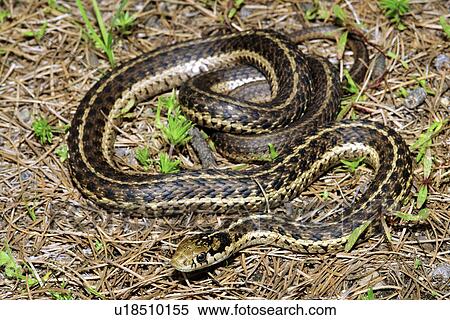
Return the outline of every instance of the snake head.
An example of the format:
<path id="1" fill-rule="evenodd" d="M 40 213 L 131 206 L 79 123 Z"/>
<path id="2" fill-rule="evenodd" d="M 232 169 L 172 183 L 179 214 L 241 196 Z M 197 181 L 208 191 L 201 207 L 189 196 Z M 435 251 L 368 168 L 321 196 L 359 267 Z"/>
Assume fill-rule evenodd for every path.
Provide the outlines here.
<path id="1" fill-rule="evenodd" d="M 229 234 L 225 232 L 216 232 L 214 233 L 205 233 L 197 235 L 184 239 L 179 245 L 171 261 L 172 266 L 179 271 L 184 272 L 189 272 L 201 269 L 220 262 L 232 255 L 230 243 L 231 243 Z"/>

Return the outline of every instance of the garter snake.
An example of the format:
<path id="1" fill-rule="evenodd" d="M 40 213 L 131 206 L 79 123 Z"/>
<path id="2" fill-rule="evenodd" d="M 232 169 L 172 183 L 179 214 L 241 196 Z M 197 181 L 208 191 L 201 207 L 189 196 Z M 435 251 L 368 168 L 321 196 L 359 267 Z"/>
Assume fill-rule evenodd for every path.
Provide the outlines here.
<path id="1" fill-rule="evenodd" d="M 262 214 L 257 216 L 264 229 L 256 227 L 253 215 L 231 225 L 228 230 L 192 237 L 181 242 L 171 262 L 180 271 L 191 271 L 219 262 L 243 247 L 259 243 L 268 243 L 303 252 L 322 252 L 340 247 L 346 242 L 351 231 L 364 223 L 373 221 L 383 213 L 392 209 L 408 192 L 411 176 L 411 161 L 408 149 L 402 139 L 395 131 L 377 123 L 364 121 L 329 124 L 335 117 L 341 94 L 337 73 L 332 65 L 324 59 L 303 54 L 288 38 L 274 31 L 257 30 L 217 36 L 174 44 L 141 55 L 112 70 L 94 85 L 82 100 L 74 116 L 68 138 L 70 171 L 76 185 L 85 196 L 108 209 L 138 212 L 151 216 L 162 214 L 193 212 L 263 212 L 267 206 L 276 207 L 296 196 L 323 172 L 343 159 L 365 157 L 365 161 L 375 169 L 375 175 L 368 189 L 355 204 L 345 209 L 339 221 L 318 225 L 298 226 L 294 231 L 276 217 Z M 210 169 L 187 171 L 169 175 L 119 171 L 112 158 L 114 128 L 120 120 L 120 109 L 180 86 L 179 98 L 183 113 L 198 125 L 220 132 L 218 143 L 226 146 L 226 153 L 232 155 L 242 152 L 253 155 L 266 151 L 268 142 L 283 152 L 275 161 L 241 171 Z M 213 83 L 206 79 L 220 75 L 221 70 L 238 64 L 251 65 L 263 73 L 271 87 L 271 100 L 264 104 L 238 99 L 212 90 Z M 354 52 L 355 61 L 352 73 L 355 78 L 361 77 L 367 62 L 367 51 L 356 38 L 350 43 Z M 317 37 L 328 37 L 334 26 L 305 30 L 290 37 L 295 41 Z"/>

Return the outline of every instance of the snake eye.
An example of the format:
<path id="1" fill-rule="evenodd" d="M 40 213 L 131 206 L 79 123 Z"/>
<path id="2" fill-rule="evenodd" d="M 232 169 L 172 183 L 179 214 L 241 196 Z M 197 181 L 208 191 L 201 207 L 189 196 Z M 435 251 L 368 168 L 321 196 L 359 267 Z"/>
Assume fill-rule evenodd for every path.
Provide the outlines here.
<path id="1" fill-rule="evenodd" d="M 200 263 L 204 262 L 206 259 L 206 254 L 205 252 L 201 252 L 201 253 L 197 255 L 197 262 Z"/>

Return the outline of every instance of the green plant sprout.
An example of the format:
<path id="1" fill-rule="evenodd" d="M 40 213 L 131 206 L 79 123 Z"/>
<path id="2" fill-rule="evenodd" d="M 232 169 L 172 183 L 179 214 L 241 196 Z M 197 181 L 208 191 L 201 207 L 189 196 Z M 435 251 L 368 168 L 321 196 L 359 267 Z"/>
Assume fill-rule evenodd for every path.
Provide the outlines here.
<path id="1" fill-rule="evenodd" d="M 331 13 L 323 7 L 321 5 L 319 0 L 314 0 L 311 8 L 307 9 L 305 12 L 305 18 L 309 21 L 315 20 L 316 18 L 322 20 L 326 20 L 330 17 Z"/>
<path id="2" fill-rule="evenodd" d="M 279 154 L 276 149 L 272 143 L 269 143 L 268 145 L 270 157 L 271 161 L 274 161 L 279 155 Z"/>
<path id="3" fill-rule="evenodd" d="M 341 109 L 337 116 L 337 120 L 343 119 L 346 114 L 351 110 L 353 105 L 358 102 L 367 100 L 367 96 L 362 94 L 361 93 L 359 88 L 352 78 L 348 70 L 344 68 L 343 73 L 347 83 L 344 89 L 352 95 L 345 96 L 341 102 Z M 351 116 L 353 120 L 357 118 L 356 112 L 352 109 Z"/>
<path id="4" fill-rule="evenodd" d="M 135 152 L 135 157 L 138 162 L 146 171 L 149 170 L 150 166 L 152 163 L 153 162 L 151 158 L 150 157 L 150 152 L 148 147 L 144 147 L 140 148 L 137 148 Z"/>
<path id="5" fill-rule="evenodd" d="M 61 162 L 65 162 L 68 158 L 68 148 L 67 144 L 63 144 L 56 148 L 55 153 L 59 158 L 59 159 Z"/>
<path id="6" fill-rule="evenodd" d="M 408 71 L 409 67 L 409 66 L 407 62 L 399 58 L 398 55 L 391 51 L 388 51 L 386 54 L 386 56 L 396 61 L 397 60 L 402 64 L 403 68 L 407 69 Z"/>
<path id="7" fill-rule="evenodd" d="M 66 288 L 67 284 L 64 280 L 60 285 L 60 289 L 64 290 L 63 292 L 51 290 L 49 292 L 53 299 L 58 300 L 73 300 L 74 298 L 71 291 L 67 289 Z"/>
<path id="8" fill-rule="evenodd" d="M 237 12 L 243 4 L 244 2 L 244 0 L 233 0 L 233 6 L 228 12 L 228 18 L 231 19 L 235 16 Z"/>
<path id="9" fill-rule="evenodd" d="M 446 21 L 445 16 L 440 16 L 439 22 L 446 36 L 450 39 L 450 26 Z"/>
<path id="10" fill-rule="evenodd" d="M 36 221 L 36 219 L 35 206 L 33 205 L 28 205 L 26 206 L 27 212 L 32 220 L 32 221 Z"/>
<path id="11" fill-rule="evenodd" d="M 372 287 L 369 287 L 366 294 L 363 296 L 362 296 L 361 300 L 375 300 L 375 297 L 374 292 Z"/>
<path id="12" fill-rule="evenodd" d="M 103 300 L 104 298 L 105 300 L 105 297 L 93 287 L 85 287 L 85 290 L 90 294 L 98 298 Z"/>
<path id="13" fill-rule="evenodd" d="M 416 269 L 418 269 L 422 266 L 422 262 L 417 256 L 414 261 L 414 268 Z"/>
<path id="14" fill-rule="evenodd" d="M 347 86 L 346 84 L 345 90 L 352 94 L 358 94 L 360 90 L 359 89 L 357 85 L 354 81 L 349 72 L 347 69 L 344 69 L 343 72 L 345 77 L 347 81 Z"/>
<path id="15" fill-rule="evenodd" d="M 371 222 L 369 221 L 366 222 L 353 230 L 348 239 L 345 245 L 344 250 L 347 252 L 349 252 L 353 247 L 356 243 L 357 241 L 364 232 L 369 226 Z"/>
<path id="16" fill-rule="evenodd" d="M 119 7 L 116 12 L 114 17 L 112 25 L 120 34 L 125 35 L 129 35 L 131 32 L 131 30 L 134 25 L 136 21 L 136 17 L 132 15 L 130 15 L 128 11 L 124 11 L 125 6 L 126 6 L 128 1 L 126 0 L 121 0 Z"/>
<path id="17" fill-rule="evenodd" d="M 22 281 L 26 281 L 28 286 L 33 286 L 39 283 L 34 277 L 24 275 L 22 267 L 17 263 L 12 254 L 9 248 L 5 250 L 0 251 L 0 267 L 4 267 L 6 277 L 12 279 Z"/>
<path id="18" fill-rule="evenodd" d="M 411 145 L 410 149 L 413 151 L 418 149 L 418 153 L 416 157 L 416 162 L 420 162 L 425 154 L 426 150 L 431 146 L 431 142 L 432 138 L 436 136 L 442 130 L 449 120 L 445 119 L 440 121 L 434 121 L 426 131 L 426 132 L 420 134 L 419 138 Z"/>
<path id="19" fill-rule="evenodd" d="M 192 122 L 187 119 L 181 114 L 180 107 L 177 101 L 175 91 L 168 97 L 161 97 L 158 99 L 158 103 L 156 115 L 156 127 L 161 130 L 166 140 L 170 143 L 172 147 L 185 144 L 190 140 L 189 130 L 193 127 Z M 160 117 L 161 111 L 163 108 L 167 110 L 167 123 L 165 126 L 162 122 Z"/>
<path id="20" fill-rule="evenodd" d="M 421 221 L 427 219 L 429 215 L 428 209 L 424 208 L 428 195 L 428 185 L 431 174 L 433 162 L 433 159 L 430 148 L 433 139 L 444 127 L 448 123 L 448 119 L 439 121 L 435 121 L 429 126 L 425 132 L 420 134 L 419 138 L 410 146 L 410 150 L 413 151 L 417 150 L 416 162 L 422 164 L 423 170 L 423 181 L 420 186 L 417 195 L 416 209 L 420 209 L 417 215 L 410 214 L 401 212 L 397 212 L 396 215 L 403 220 L 410 221 Z"/>
<path id="21" fill-rule="evenodd" d="M 10 12 L 5 10 L 0 10 L 0 24 L 2 24 L 6 19 L 10 17 Z"/>
<path id="22" fill-rule="evenodd" d="M 434 96 L 436 94 L 427 84 L 426 80 L 424 79 L 416 79 L 416 80 L 420 86 L 424 89 L 427 94 L 430 95 Z"/>
<path id="23" fill-rule="evenodd" d="M 179 172 L 179 168 L 180 160 L 171 160 L 168 154 L 163 152 L 164 153 L 160 153 L 159 158 L 159 160 L 160 172 L 166 174 L 175 173 Z"/>
<path id="24" fill-rule="evenodd" d="M 39 117 L 33 121 L 32 126 L 33 131 L 34 135 L 38 138 L 39 142 L 43 145 L 52 143 L 53 139 L 55 133 L 65 133 L 70 127 L 70 125 L 62 125 L 57 127 L 51 126 L 46 118 L 43 117 Z M 62 151 L 57 151 L 60 152 Z"/>
<path id="25" fill-rule="evenodd" d="M 29 38 L 35 38 L 36 42 L 38 42 L 42 39 L 46 32 L 48 25 L 47 21 L 45 21 L 39 28 L 37 31 L 31 30 L 33 31 L 27 31 L 23 32 L 23 36 Z"/>
<path id="26" fill-rule="evenodd" d="M 53 138 L 53 129 L 49 124 L 46 118 L 41 117 L 33 121 L 32 125 L 33 131 L 34 129 L 34 134 L 42 145 L 49 143 L 51 143 Z"/>
<path id="27" fill-rule="evenodd" d="M 95 250 L 98 252 L 100 252 L 104 247 L 103 243 L 100 240 L 96 239 L 94 243 Z"/>
<path id="28" fill-rule="evenodd" d="M 173 160 L 171 159 L 173 151 L 176 146 L 186 144 L 191 138 L 189 132 L 193 125 L 186 117 L 181 114 L 181 110 L 177 100 L 175 91 L 172 91 L 171 95 L 167 97 L 160 96 L 158 100 L 157 109 L 155 117 L 155 125 L 162 133 L 164 138 L 170 145 L 169 153 L 162 152 L 159 156 L 159 171 L 162 173 L 175 173 L 179 171 L 180 160 Z M 136 149 L 135 157 L 139 164 L 146 170 L 148 170 L 153 161 L 151 158 L 149 149 L 145 147 Z M 167 111 L 167 122 L 163 123 L 161 119 L 161 113 L 163 108 Z"/>
<path id="29" fill-rule="evenodd" d="M 396 25 L 397 29 L 401 31 L 406 29 L 406 27 L 401 20 L 404 15 L 409 12 L 409 0 L 379 0 L 379 6 L 384 10 L 386 17 L 390 18 L 390 21 Z"/>
<path id="30" fill-rule="evenodd" d="M 98 26 L 99 27 L 101 36 L 98 35 L 90 21 L 88 17 L 85 9 L 81 1 L 82 0 L 75 0 L 86 27 L 88 36 L 95 45 L 96 47 L 101 49 L 107 56 L 111 66 L 115 67 L 115 59 L 114 54 L 112 48 L 113 42 L 113 38 L 111 32 L 107 31 L 103 18 L 100 11 L 96 0 L 91 0 L 96 18 Z"/>
<path id="31" fill-rule="evenodd" d="M 334 15 L 337 20 L 337 23 L 340 25 L 345 24 L 347 19 L 347 16 L 343 9 L 339 6 L 339 5 L 335 4 L 332 6 L 332 10 Z"/>
<path id="32" fill-rule="evenodd" d="M 405 221 L 409 221 L 414 222 L 422 221 L 426 220 L 429 216 L 429 212 L 426 208 L 422 208 L 424 209 L 419 210 L 418 214 L 412 214 L 400 212 L 396 212 L 395 215 L 401 219 Z"/>
<path id="33" fill-rule="evenodd" d="M 348 31 L 344 31 L 339 37 L 337 43 L 337 53 L 338 59 L 342 59 L 344 55 L 345 49 L 347 42 L 348 35 Z"/>
<path id="34" fill-rule="evenodd" d="M 362 164 L 365 158 L 366 157 L 360 157 L 352 161 L 344 160 L 340 160 L 342 164 L 344 164 L 348 170 L 352 173 L 354 173 L 358 167 Z"/>
<path id="35" fill-rule="evenodd" d="M 400 87 L 398 90 L 397 95 L 398 96 L 405 98 L 408 96 L 408 92 L 404 87 Z"/>

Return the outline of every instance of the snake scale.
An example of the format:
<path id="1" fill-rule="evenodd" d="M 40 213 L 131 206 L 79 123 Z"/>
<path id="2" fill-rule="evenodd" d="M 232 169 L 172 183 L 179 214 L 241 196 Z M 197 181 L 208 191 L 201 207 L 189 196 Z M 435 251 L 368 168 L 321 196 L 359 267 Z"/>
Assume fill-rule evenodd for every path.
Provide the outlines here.
<path id="1" fill-rule="evenodd" d="M 407 146 L 397 132 L 378 123 L 367 121 L 344 121 L 332 124 L 340 104 L 341 88 L 336 69 L 326 59 L 304 54 L 297 47 L 296 42 L 314 38 L 333 38 L 337 27 L 328 26 L 302 30 L 287 37 L 277 32 L 265 30 L 246 31 L 177 43 L 145 53 L 113 69 L 94 85 L 82 100 L 73 118 L 68 140 L 70 169 L 73 180 L 83 195 L 105 208 L 129 212 L 139 212 L 148 216 L 191 212 L 246 213 L 225 230 L 190 237 L 180 243 L 172 259 L 172 265 L 178 270 L 186 272 L 200 269 L 223 260 L 244 247 L 265 243 L 301 252 L 321 252 L 340 249 L 357 226 L 375 221 L 383 214 L 393 209 L 407 194 L 411 183 L 411 159 Z M 272 143 L 281 155 L 273 161 L 240 171 L 221 169 L 190 170 L 170 175 L 120 171 L 113 160 L 114 127 L 120 123 L 120 111 L 124 108 L 179 86 L 179 97 L 183 113 L 199 126 L 210 129 L 224 153 L 236 159 L 252 159 L 267 152 L 267 143 Z M 373 181 L 357 201 L 344 209 L 337 221 L 292 226 L 279 217 L 265 213 L 267 206 L 275 208 L 295 197 L 320 175 L 343 159 L 351 160 L 361 156 L 375 171 Z M 269 101 L 261 103 L 228 95 L 213 88 L 228 73 L 231 85 L 240 71 L 230 72 L 223 69 L 256 68 L 267 80 L 270 86 Z M 367 60 L 367 51 L 364 45 L 356 36 L 349 41 L 355 60 L 351 73 L 356 80 L 364 76 Z"/>

